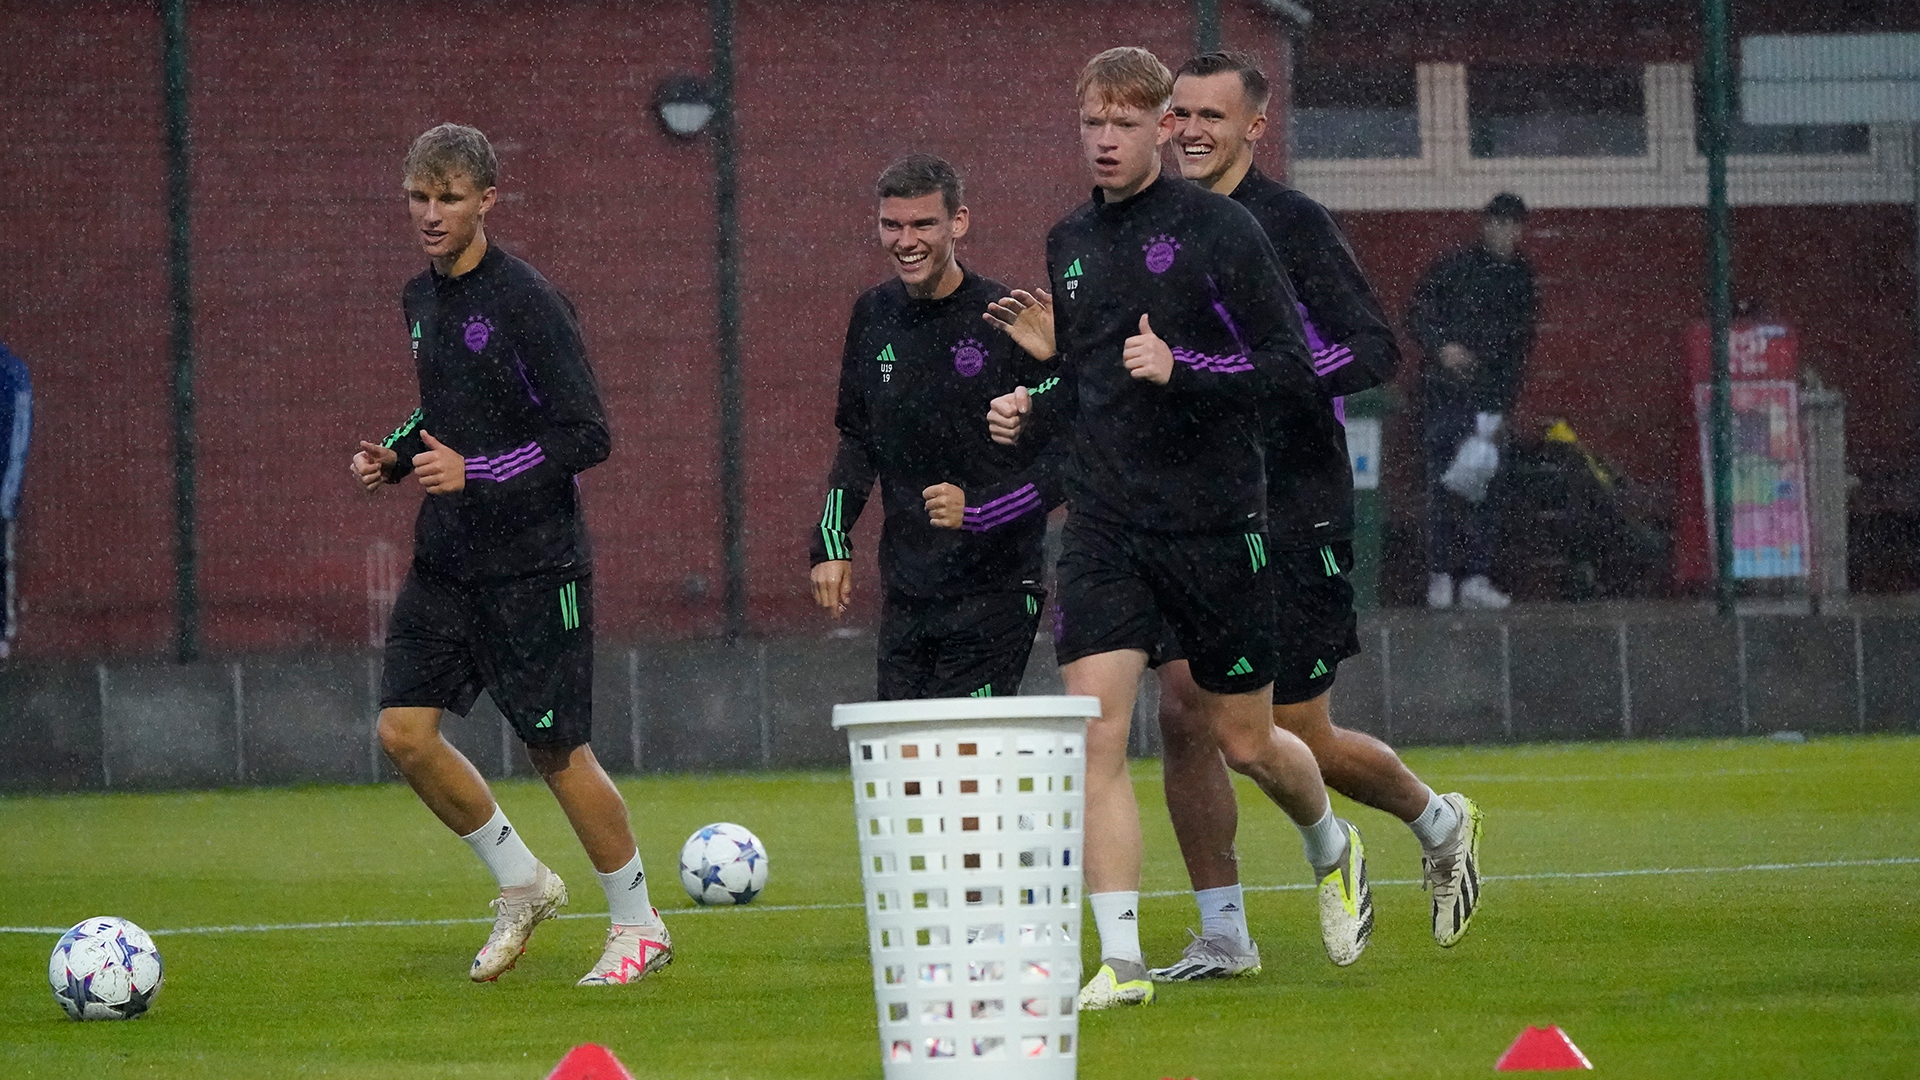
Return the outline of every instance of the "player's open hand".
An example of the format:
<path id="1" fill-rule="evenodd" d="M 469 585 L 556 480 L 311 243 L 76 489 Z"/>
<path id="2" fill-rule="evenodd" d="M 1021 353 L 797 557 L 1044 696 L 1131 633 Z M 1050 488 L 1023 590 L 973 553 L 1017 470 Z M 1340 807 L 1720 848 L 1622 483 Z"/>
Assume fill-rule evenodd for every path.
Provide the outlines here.
<path id="1" fill-rule="evenodd" d="M 983 318 L 1007 335 L 1028 354 L 1041 361 L 1051 360 L 1057 353 L 1054 331 L 1054 314 L 1051 294 L 1041 289 L 1032 293 L 1015 289 L 1011 295 L 990 303 Z"/>
<path id="2" fill-rule="evenodd" d="M 1123 363 L 1133 378 L 1165 386 L 1170 378 L 1174 362 L 1171 350 L 1164 340 L 1152 331 L 1148 315 L 1143 313 L 1139 321 L 1139 334 L 1126 339 L 1123 351 Z"/>
<path id="3" fill-rule="evenodd" d="M 414 474 L 428 494 L 447 494 L 460 491 L 464 488 L 465 474 L 465 460 L 423 429 L 420 434 L 428 449 L 413 458 Z"/>
<path id="4" fill-rule="evenodd" d="M 922 493 L 930 523 L 936 528 L 959 529 L 964 524 L 965 494 L 962 489 L 950 483 L 940 483 L 924 489 Z"/>
<path id="5" fill-rule="evenodd" d="M 397 465 L 398 457 L 396 452 L 379 444 L 362 440 L 360 444 L 361 450 L 353 456 L 350 468 L 356 479 L 369 494 L 376 492 L 385 485 L 393 467 Z"/>
<path id="6" fill-rule="evenodd" d="M 990 435 L 993 441 L 1002 445 L 1014 445 L 1018 440 L 1026 418 L 1031 411 L 1031 396 L 1027 388 L 1022 386 L 1007 394 L 993 399 L 987 419 Z"/>
<path id="7" fill-rule="evenodd" d="M 813 566 L 811 573 L 813 596 L 819 606 L 831 612 L 837 618 L 844 614 L 849 605 L 851 597 L 851 562 L 847 560 L 828 560 Z"/>

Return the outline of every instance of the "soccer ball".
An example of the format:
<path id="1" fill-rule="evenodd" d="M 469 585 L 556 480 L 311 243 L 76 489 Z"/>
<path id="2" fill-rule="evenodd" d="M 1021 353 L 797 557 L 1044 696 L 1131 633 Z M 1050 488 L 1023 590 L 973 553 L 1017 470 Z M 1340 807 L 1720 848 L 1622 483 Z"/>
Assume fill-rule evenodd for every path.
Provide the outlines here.
<path id="1" fill-rule="evenodd" d="M 49 960 L 48 979 L 56 1002 L 75 1020 L 132 1019 L 147 1012 L 163 981 L 162 961 L 149 935 L 134 923 L 117 917 L 96 917 L 76 925 L 60 938 Z"/>
<path id="2" fill-rule="evenodd" d="M 748 903 L 765 888 L 768 877 L 768 858 L 763 845 L 753 833 L 738 824 L 716 823 L 699 829 L 686 841 L 680 857 L 680 880 L 689 896 L 698 903 L 705 905 L 735 905 Z"/>

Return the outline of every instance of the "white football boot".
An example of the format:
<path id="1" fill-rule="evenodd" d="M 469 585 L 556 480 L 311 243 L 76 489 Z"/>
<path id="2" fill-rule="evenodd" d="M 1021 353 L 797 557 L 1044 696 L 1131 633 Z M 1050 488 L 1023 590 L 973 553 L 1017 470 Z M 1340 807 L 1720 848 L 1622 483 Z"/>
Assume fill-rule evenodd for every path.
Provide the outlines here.
<path id="1" fill-rule="evenodd" d="M 1459 824 L 1441 847 L 1423 857 L 1423 887 L 1431 889 L 1434 938 L 1443 947 L 1451 947 L 1464 937 L 1477 907 L 1480 891 L 1478 853 L 1483 827 L 1483 813 L 1472 800 L 1457 792 L 1440 796 L 1459 814 Z"/>
<path id="2" fill-rule="evenodd" d="M 552 918 L 568 901 L 567 888 L 560 876 L 541 864 L 535 882 L 528 886 L 502 889 L 498 898 L 490 903 L 497 916 L 489 937 L 472 962 L 470 977 L 475 983 L 492 981 L 513 967 L 526 948 L 527 941 L 538 924 Z"/>
<path id="3" fill-rule="evenodd" d="M 654 922 L 649 924 L 627 925 L 614 924 L 610 929 L 602 955 L 592 969 L 577 982 L 581 986 L 625 985 L 640 981 L 649 974 L 671 963 L 674 954 L 669 932 L 654 909 Z"/>
<path id="4" fill-rule="evenodd" d="M 1248 942 L 1244 947 L 1229 934 L 1210 933 L 1193 936 L 1180 961 L 1170 966 L 1148 971 L 1153 982 L 1177 982 L 1236 977 L 1258 973 L 1262 968 L 1257 944 Z"/>
<path id="5" fill-rule="evenodd" d="M 1365 852 L 1358 830 L 1348 822 L 1339 819 L 1339 824 L 1347 834 L 1350 846 L 1339 864 L 1320 879 L 1318 890 L 1319 911 L 1325 949 L 1331 961 L 1340 967 L 1355 963 L 1366 947 L 1375 920 L 1367 875 Z"/>

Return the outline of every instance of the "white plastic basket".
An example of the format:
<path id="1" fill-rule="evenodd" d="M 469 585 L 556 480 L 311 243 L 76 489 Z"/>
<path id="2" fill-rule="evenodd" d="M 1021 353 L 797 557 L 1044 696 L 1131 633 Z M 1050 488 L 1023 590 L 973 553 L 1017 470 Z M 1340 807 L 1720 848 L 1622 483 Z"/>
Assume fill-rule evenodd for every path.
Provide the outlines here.
<path id="1" fill-rule="evenodd" d="M 1085 721 L 1100 714 L 1097 698 L 1056 696 L 879 702 L 836 706 L 833 724 L 848 733 L 883 1069 L 887 1080 L 1006 1078 L 1065 1080 L 1076 1076 Z"/>

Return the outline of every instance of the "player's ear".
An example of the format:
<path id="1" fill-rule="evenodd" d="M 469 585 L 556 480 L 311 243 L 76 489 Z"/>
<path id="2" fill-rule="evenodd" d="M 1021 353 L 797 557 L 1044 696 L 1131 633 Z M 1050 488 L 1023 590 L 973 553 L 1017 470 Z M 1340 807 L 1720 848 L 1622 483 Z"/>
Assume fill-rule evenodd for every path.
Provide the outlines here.
<path id="1" fill-rule="evenodd" d="M 1178 122 L 1169 105 L 1161 113 L 1156 131 L 1156 145 L 1162 145 L 1171 139 L 1177 128 Z"/>
<path id="2" fill-rule="evenodd" d="M 954 212 L 952 231 L 953 238 L 957 240 L 965 236 L 969 226 L 969 209 L 963 205 Z"/>
<path id="3" fill-rule="evenodd" d="M 479 213 L 486 214 L 495 204 L 497 196 L 497 187 L 489 186 L 481 196 Z"/>
<path id="4" fill-rule="evenodd" d="M 1255 116 L 1250 124 L 1245 139 L 1249 142 L 1256 142 L 1265 131 L 1267 122 L 1264 112 Z"/>

